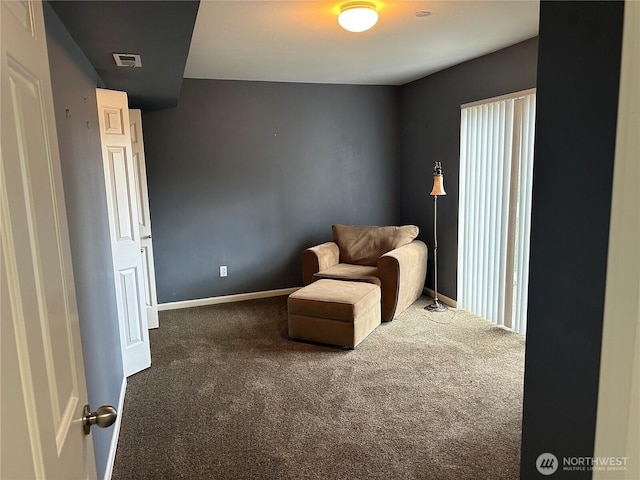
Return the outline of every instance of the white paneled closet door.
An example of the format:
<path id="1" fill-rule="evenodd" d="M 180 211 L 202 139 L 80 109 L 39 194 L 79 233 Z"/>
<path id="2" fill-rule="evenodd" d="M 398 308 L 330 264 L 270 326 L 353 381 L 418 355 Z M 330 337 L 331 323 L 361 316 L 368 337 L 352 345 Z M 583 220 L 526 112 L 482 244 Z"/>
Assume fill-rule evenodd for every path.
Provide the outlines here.
<path id="1" fill-rule="evenodd" d="M 144 271 L 142 263 L 135 167 L 133 158 L 127 93 L 102 89 L 97 89 L 97 99 L 107 200 L 115 284 L 123 363 L 126 377 L 149 367 L 151 363 L 144 281 Z"/>
<path id="2" fill-rule="evenodd" d="M 145 302 L 149 329 L 159 327 L 158 311 L 155 276 L 152 235 L 147 183 L 141 110 L 131 109 L 129 113 L 133 160 L 136 180 L 138 208 L 138 222 L 140 233 L 142 264 L 144 280 Z"/>

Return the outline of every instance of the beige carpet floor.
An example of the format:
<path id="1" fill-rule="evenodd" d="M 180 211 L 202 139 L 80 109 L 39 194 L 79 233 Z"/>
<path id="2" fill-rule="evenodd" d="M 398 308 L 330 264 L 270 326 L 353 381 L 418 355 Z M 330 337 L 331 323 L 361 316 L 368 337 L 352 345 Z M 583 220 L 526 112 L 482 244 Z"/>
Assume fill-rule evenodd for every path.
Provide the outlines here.
<path id="1" fill-rule="evenodd" d="M 153 367 L 129 378 L 113 479 L 384 479 L 483 480 L 518 479 L 519 469 L 524 352 L 524 338 L 462 310 L 428 314 L 423 308 L 429 300 L 423 297 L 391 323 L 384 323 L 353 351 L 288 340 L 287 333 L 286 296 L 238 303 L 161 312 L 160 329 L 150 332 Z"/>

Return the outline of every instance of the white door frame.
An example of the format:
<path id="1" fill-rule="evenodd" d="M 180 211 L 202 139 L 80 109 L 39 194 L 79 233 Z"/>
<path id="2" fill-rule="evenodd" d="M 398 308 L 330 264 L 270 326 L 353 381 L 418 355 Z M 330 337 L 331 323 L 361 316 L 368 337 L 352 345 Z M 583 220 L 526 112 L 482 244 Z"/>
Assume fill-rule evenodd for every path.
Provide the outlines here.
<path id="1" fill-rule="evenodd" d="M 621 470 L 596 470 L 593 474 L 594 480 L 631 480 L 640 478 L 640 362 L 640 236 L 640 194 L 637 189 L 640 178 L 640 141 L 637 136 L 640 125 L 640 96 L 638 92 L 638 80 L 640 73 L 640 2 L 626 1 L 624 8 L 624 22 L 617 129 L 608 253 L 597 415 L 594 453 L 596 457 L 616 459 L 612 464 Z"/>

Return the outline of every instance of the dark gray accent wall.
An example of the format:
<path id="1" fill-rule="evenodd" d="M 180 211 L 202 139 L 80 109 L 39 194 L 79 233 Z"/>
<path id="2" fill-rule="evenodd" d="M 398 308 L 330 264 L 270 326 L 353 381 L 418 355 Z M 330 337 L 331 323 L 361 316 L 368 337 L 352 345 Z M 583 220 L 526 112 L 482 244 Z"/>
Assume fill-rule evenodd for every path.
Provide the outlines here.
<path id="1" fill-rule="evenodd" d="M 124 0 L 70 0 L 49 0 L 53 9 L 109 89 L 127 91 L 130 108 L 158 109 L 176 107 L 200 0 Z M 126 68 L 116 66 L 112 53 L 141 54 L 143 68 Z"/>
<path id="2" fill-rule="evenodd" d="M 420 225 L 421 237 L 433 252 L 433 221 L 434 199 L 429 196 L 433 183 L 433 168 L 435 160 L 442 162 L 444 173 L 444 184 L 447 195 L 438 200 L 438 291 L 452 299 L 457 299 L 458 197 L 460 129 L 460 105 L 467 103 L 536 87 L 537 37 L 499 51 L 461 64 L 405 85 L 401 88 L 400 103 L 400 161 L 398 165 L 399 187 L 400 223 L 411 223 Z M 427 286 L 433 289 L 433 255 L 430 255 L 427 278 Z"/>
<path id="3" fill-rule="evenodd" d="M 99 83 L 98 75 L 80 51 L 48 4 L 44 2 L 44 10 L 54 103 L 67 213 L 80 326 L 89 401 L 94 408 L 104 404 L 118 405 L 123 374 L 109 233 L 95 88 Z M 92 429 L 98 479 L 103 478 L 114 429 Z"/>
<path id="4" fill-rule="evenodd" d="M 521 479 L 540 478 L 535 465 L 537 457 L 544 452 L 551 452 L 562 462 L 563 457 L 593 456 L 598 392 L 613 170 L 614 164 L 623 14 L 623 2 L 545 2 L 541 3 L 537 92 L 537 114 L 533 198 L 527 343 L 526 347 Z M 591 479 L 592 472 L 563 471 L 561 466 L 552 478 Z"/>
<path id="5" fill-rule="evenodd" d="M 397 180 L 397 87 L 327 85 L 185 79 L 177 109 L 143 113 L 143 123 L 158 296 L 159 303 L 299 286 L 302 282 L 300 256 L 304 248 L 332 239 L 331 224 L 336 223 L 375 225 L 395 224 L 397 220 L 396 188 Z M 228 265 L 229 277 L 219 278 L 219 265 Z"/>

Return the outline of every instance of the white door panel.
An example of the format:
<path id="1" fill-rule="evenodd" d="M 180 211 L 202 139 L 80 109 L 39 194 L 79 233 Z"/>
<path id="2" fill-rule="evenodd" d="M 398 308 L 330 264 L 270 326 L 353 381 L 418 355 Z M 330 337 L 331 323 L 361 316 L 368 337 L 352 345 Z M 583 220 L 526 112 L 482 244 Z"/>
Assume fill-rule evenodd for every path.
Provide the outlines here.
<path id="1" fill-rule="evenodd" d="M 123 299 L 124 314 L 126 319 L 125 323 L 127 328 L 126 335 L 126 341 L 128 346 L 133 347 L 144 341 L 144 337 L 142 333 L 142 317 L 141 313 L 142 309 L 139 300 L 140 296 L 138 276 L 136 268 L 126 268 L 119 271 L 121 288 Z"/>
<path id="2" fill-rule="evenodd" d="M 1 59 L 0 71 L 1 93 L 0 207 L 1 237 L 0 268 L 1 354 L 0 421 L 2 428 L 0 447 L 0 478 L 94 478 L 96 474 L 91 437 L 83 434 L 82 415 L 87 396 L 63 191 L 41 2 L 1 1 L 0 5 Z"/>
<path id="3" fill-rule="evenodd" d="M 158 316 L 153 249 L 146 171 L 141 110 L 133 109 L 128 112 L 130 116 L 130 126 L 138 199 L 138 218 L 143 268 L 147 317 L 149 328 L 159 328 Z"/>
<path id="4" fill-rule="evenodd" d="M 115 285 L 121 336 L 121 342 L 125 375 L 129 376 L 149 367 L 151 363 L 145 292 L 145 278 L 141 253 L 138 198 L 136 179 L 136 168 L 133 160 L 127 95 L 123 92 L 97 89 L 97 98 L 102 145 L 108 213 L 110 226 Z"/>
<path id="5" fill-rule="evenodd" d="M 129 196 L 129 189 L 126 182 L 119 182 L 118 179 L 126 179 L 129 175 L 127 161 L 126 157 L 127 153 L 125 147 L 114 147 L 110 146 L 106 148 L 108 171 L 110 173 L 109 184 L 110 189 L 107 193 L 108 199 L 111 203 L 114 217 L 114 225 L 113 240 L 118 244 L 125 244 L 136 240 L 135 233 L 136 229 L 133 223 L 134 214 L 131 210 L 132 202 Z"/>

